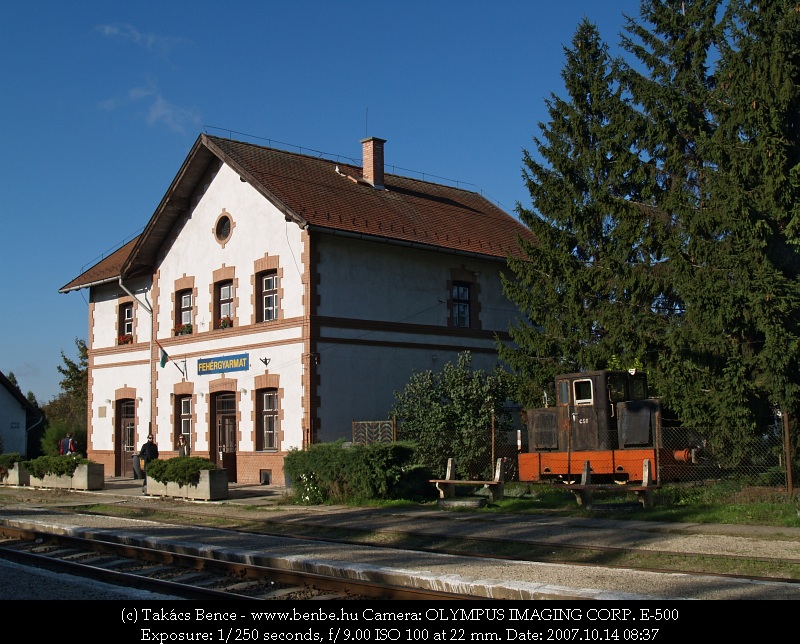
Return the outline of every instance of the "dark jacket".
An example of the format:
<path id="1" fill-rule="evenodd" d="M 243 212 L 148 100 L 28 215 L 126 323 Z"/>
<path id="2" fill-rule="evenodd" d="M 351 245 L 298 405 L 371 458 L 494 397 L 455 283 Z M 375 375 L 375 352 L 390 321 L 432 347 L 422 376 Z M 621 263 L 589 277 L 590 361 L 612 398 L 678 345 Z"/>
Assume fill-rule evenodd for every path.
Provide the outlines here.
<path id="1" fill-rule="evenodd" d="M 159 459 L 159 454 L 158 447 L 151 441 L 146 441 L 141 448 L 139 455 L 146 464 L 153 460 Z"/>

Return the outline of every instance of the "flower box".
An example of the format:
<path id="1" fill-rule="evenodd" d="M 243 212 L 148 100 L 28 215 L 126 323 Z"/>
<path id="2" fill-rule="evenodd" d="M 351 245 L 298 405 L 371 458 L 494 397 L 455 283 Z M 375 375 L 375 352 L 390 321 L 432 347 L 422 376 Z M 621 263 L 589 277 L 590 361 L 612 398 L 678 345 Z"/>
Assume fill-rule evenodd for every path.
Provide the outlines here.
<path id="1" fill-rule="evenodd" d="M 30 486 L 48 488 L 82 490 L 100 490 L 104 488 L 104 464 L 100 463 L 85 463 L 77 466 L 72 476 L 49 474 L 40 479 L 30 475 L 29 482 Z"/>
<path id="2" fill-rule="evenodd" d="M 11 468 L 7 470 L 5 475 L 0 482 L 5 485 L 16 486 L 25 486 L 30 485 L 30 476 L 27 470 L 21 462 L 15 462 Z"/>
<path id="3" fill-rule="evenodd" d="M 175 336 L 178 336 L 192 334 L 193 328 L 192 324 L 185 324 L 176 326 L 174 332 Z"/>
<path id="4" fill-rule="evenodd" d="M 228 479 L 227 470 L 222 469 L 214 470 L 201 470 L 198 485 L 189 485 L 183 486 L 173 482 L 164 483 L 148 478 L 147 483 L 147 491 L 149 495 L 174 497 L 195 500 L 201 500 L 212 501 L 228 499 Z"/>
<path id="5" fill-rule="evenodd" d="M 125 334 L 127 335 L 122 335 L 118 337 L 118 345 L 122 345 L 131 344 L 133 343 L 133 336 L 130 334 Z"/>

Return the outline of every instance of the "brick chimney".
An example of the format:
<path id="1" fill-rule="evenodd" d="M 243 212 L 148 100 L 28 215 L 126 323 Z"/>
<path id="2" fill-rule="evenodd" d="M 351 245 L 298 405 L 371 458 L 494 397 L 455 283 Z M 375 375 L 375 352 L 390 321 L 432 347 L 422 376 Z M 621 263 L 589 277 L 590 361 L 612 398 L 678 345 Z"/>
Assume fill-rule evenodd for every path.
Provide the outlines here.
<path id="1" fill-rule="evenodd" d="M 379 190 L 384 188 L 384 146 L 385 140 L 375 137 L 370 137 L 365 139 L 361 140 L 362 145 L 363 165 L 363 179 Z"/>

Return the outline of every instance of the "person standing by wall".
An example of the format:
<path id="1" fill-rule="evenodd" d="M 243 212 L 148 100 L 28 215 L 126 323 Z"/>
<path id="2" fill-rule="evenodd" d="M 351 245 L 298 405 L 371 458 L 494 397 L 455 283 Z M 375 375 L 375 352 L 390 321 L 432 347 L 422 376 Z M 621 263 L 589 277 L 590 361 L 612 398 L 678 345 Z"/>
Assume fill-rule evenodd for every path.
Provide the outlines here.
<path id="1" fill-rule="evenodd" d="M 146 441 L 141 447 L 139 455 L 142 462 L 142 478 L 143 482 L 142 487 L 142 494 L 147 494 L 147 469 L 150 462 L 159 458 L 159 453 L 157 445 L 153 441 L 153 435 L 149 434 Z"/>
<path id="2" fill-rule="evenodd" d="M 190 447 L 185 439 L 184 435 L 180 435 L 177 449 L 179 457 L 190 456 L 191 452 L 191 448 Z"/>

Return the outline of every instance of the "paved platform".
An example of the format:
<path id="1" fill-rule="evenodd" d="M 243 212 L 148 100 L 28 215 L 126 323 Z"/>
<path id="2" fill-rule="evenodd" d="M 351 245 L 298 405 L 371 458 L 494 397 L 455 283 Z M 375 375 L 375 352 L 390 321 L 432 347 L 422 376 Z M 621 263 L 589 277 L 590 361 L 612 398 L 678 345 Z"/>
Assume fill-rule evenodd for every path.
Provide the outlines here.
<path id="1" fill-rule="evenodd" d="M 287 494 L 287 489 L 282 486 L 251 484 L 228 483 L 229 498 L 217 501 L 201 501 L 197 503 L 221 503 L 255 505 L 259 506 L 275 504 Z M 129 478 L 106 478 L 103 490 L 85 492 L 89 494 L 132 496 L 142 496 L 142 480 Z"/>
<path id="2" fill-rule="evenodd" d="M 788 582 L 767 582 L 617 569 L 475 558 L 313 541 L 303 541 L 194 526 L 172 526 L 146 521 L 54 512 L 53 504 L 29 502 L 24 507 L 10 505 L 0 508 L 0 524 L 46 528 L 82 536 L 95 536 L 137 544 L 173 548 L 206 556 L 325 573 L 333 571 L 359 579 L 388 581 L 414 587 L 433 588 L 499 599 L 568 599 L 625 600 L 700 599 L 800 599 L 800 584 Z M 331 528 L 351 527 L 375 532 L 388 531 L 489 540 L 512 540 L 519 543 L 626 547 L 675 552 L 702 552 L 775 558 L 779 561 L 800 561 L 800 530 L 785 528 L 759 528 L 662 523 L 537 515 L 520 515 L 438 510 L 433 506 L 402 508 L 353 508 L 341 506 L 299 506 L 286 504 L 284 487 L 231 484 L 227 501 L 191 502 L 193 510 L 215 514 L 238 515 L 252 522 L 262 516 L 270 522 Z M 102 491 L 66 493 L 63 503 L 97 503 L 101 496 L 108 503 L 156 505 L 176 502 L 141 496 L 141 481 L 110 478 Z"/>

